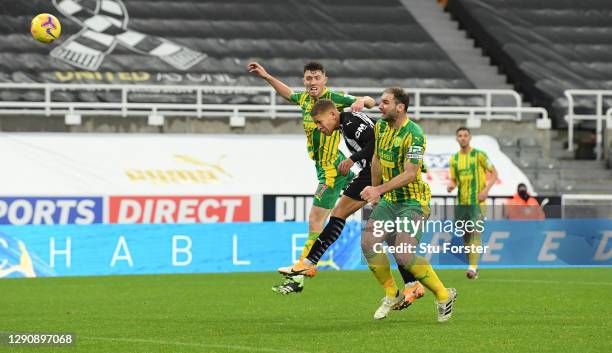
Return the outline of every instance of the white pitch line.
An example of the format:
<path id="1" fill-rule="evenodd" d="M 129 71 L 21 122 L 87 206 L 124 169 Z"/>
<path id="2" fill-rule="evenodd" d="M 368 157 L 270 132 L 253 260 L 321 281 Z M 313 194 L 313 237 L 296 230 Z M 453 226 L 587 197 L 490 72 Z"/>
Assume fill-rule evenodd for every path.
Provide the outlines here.
<path id="1" fill-rule="evenodd" d="M 165 345 L 184 346 L 206 348 L 216 348 L 247 351 L 260 352 L 289 353 L 307 353 L 307 352 L 283 350 L 270 348 L 261 348 L 249 346 L 227 345 L 214 344 L 198 343 L 194 343 L 171 341 L 155 340 L 132 338 L 95 337 L 78 336 L 77 334 L 77 339 L 108 341 L 139 343 L 143 343 Z"/>
<path id="2" fill-rule="evenodd" d="M 484 278 L 483 281 L 488 282 L 498 282 L 519 283 L 523 283 L 546 284 L 546 283 L 553 284 L 566 284 L 587 285 L 598 285 L 611 286 L 612 282 L 590 282 L 570 281 L 566 281 L 544 280 L 534 280 L 512 279 L 490 279 Z"/>

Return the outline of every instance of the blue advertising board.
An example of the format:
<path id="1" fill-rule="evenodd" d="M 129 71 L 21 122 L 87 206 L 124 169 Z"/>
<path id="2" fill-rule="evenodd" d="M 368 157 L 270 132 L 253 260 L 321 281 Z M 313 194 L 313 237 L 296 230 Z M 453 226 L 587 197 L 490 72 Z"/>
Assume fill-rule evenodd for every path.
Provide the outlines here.
<path id="1" fill-rule="evenodd" d="M 95 224 L 103 222 L 103 210 L 104 206 L 102 197 L 0 197 L 0 224 L 22 225 L 35 224 Z"/>
<path id="2" fill-rule="evenodd" d="M 141 274 L 230 272 L 243 271 L 273 271 L 296 260 L 307 237 L 307 223 L 290 223 L 265 222 L 259 223 L 177 224 L 136 224 L 126 225 L 104 224 L 78 225 L 46 225 L 0 226 L 0 277 L 69 276 Z M 482 244 L 486 249 L 481 258 L 481 266 L 494 267 L 612 266 L 612 221 L 597 219 L 583 220 L 511 221 L 488 221 L 482 237 Z M 366 269 L 360 249 L 361 223 L 349 222 L 338 241 L 329 249 L 319 264 L 321 269 Z M 429 258 L 435 267 L 465 268 L 466 254 L 451 251 L 463 245 L 463 239 L 448 233 L 424 233 L 420 254 Z"/>

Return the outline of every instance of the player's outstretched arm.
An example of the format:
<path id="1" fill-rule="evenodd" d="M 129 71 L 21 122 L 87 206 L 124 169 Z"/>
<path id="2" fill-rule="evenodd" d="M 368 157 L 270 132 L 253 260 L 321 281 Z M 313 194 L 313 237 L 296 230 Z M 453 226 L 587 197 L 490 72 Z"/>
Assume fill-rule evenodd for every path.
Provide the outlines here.
<path id="1" fill-rule="evenodd" d="M 392 190 L 408 185 L 416 180 L 419 169 L 419 164 L 415 164 L 408 161 L 404 163 L 404 171 L 393 178 L 386 183 L 381 185 L 377 186 L 377 191 L 383 194 Z"/>
<path id="2" fill-rule="evenodd" d="M 290 87 L 289 87 L 284 83 L 268 73 L 263 66 L 256 62 L 250 62 L 247 66 L 248 71 L 257 75 L 267 81 L 276 91 L 280 95 L 287 100 L 290 100 L 290 96 L 294 93 L 293 92 Z"/>
<path id="3" fill-rule="evenodd" d="M 368 96 L 358 97 L 360 96 L 356 97 L 355 96 L 356 100 L 351 106 L 351 110 L 356 112 L 361 111 L 364 107 L 364 106 L 369 109 L 375 107 L 376 103 L 374 99 Z"/>
<path id="4" fill-rule="evenodd" d="M 361 197 L 365 200 L 371 203 L 378 203 L 382 194 L 404 186 L 416 180 L 419 169 L 419 164 L 415 164 L 407 161 L 404 166 L 404 171 L 385 183 L 375 186 L 367 186 L 361 193 Z M 374 183 L 374 171 L 372 168 L 373 181 Z M 374 168 L 374 156 L 372 166 Z"/>

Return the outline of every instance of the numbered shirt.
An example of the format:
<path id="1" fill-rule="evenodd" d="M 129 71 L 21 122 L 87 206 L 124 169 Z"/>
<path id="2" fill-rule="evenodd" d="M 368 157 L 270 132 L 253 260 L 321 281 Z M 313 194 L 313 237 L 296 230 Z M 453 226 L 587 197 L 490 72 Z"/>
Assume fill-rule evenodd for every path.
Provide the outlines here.
<path id="1" fill-rule="evenodd" d="M 429 185 L 422 179 L 421 174 L 423 166 L 423 158 L 426 147 L 426 138 L 420 126 L 414 122 L 408 119 L 400 128 L 394 129 L 385 121 L 381 119 L 376 123 L 375 130 L 375 154 L 380 161 L 383 183 L 387 182 L 404 171 L 404 164 L 407 162 L 418 165 L 418 169 L 416 175 L 416 180 L 403 187 L 392 190 L 384 194 L 384 199 L 393 203 L 401 203 L 418 204 L 424 207 L 428 207 L 431 196 Z"/>
<path id="2" fill-rule="evenodd" d="M 478 194 L 486 187 L 486 173 L 493 170 L 493 165 L 490 161 L 485 152 L 471 147 L 471 150 L 467 153 L 458 152 L 451 157 L 450 164 L 450 177 L 456 181 L 458 189 L 458 205 L 474 205 L 484 202 L 478 202 Z"/>

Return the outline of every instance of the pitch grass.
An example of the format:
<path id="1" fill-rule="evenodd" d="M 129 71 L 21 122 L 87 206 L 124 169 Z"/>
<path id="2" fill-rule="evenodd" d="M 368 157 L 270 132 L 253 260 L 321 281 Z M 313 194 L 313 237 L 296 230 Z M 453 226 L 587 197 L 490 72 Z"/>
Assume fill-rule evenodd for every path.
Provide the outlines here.
<path id="1" fill-rule="evenodd" d="M 383 293 L 368 271 L 324 271 L 306 283 L 306 289 L 299 295 L 279 296 L 269 289 L 281 279 L 276 273 L 243 273 L 225 274 L 19 279 L 0 280 L 2 310 L 0 332 L 74 332 L 77 336 L 77 345 L 69 348 L 47 347 L 18 347 L 0 346 L 0 352 L 348 352 L 602 352 L 612 348 L 612 268 L 542 269 L 483 270 L 479 280 L 468 281 L 460 270 L 438 271 L 445 284 L 458 288 L 459 296 L 453 318 L 446 323 L 438 325 L 431 292 L 407 310 L 392 313 L 386 320 L 374 321 L 372 316 Z"/>

